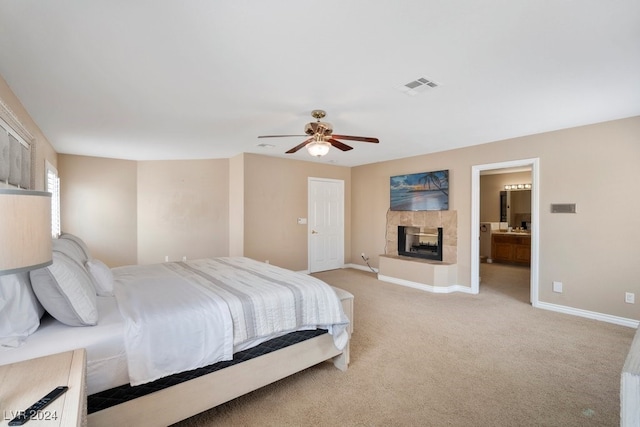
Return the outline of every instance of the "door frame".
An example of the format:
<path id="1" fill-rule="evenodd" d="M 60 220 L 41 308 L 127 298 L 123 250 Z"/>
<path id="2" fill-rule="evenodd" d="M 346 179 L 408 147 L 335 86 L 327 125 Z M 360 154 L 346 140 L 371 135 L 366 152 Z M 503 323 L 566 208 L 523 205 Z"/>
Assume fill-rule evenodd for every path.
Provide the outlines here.
<path id="1" fill-rule="evenodd" d="M 311 194 L 310 187 L 312 182 L 335 183 L 341 184 L 342 188 L 342 199 L 341 208 L 339 214 L 342 225 L 342 234 L 338 240 L 340 247 L 338 249 L 340 268 L 344 267 L 345 247 L 344 237 L 345 235 L 345 181 L 340 179 L 336 179 L 312 177 L 308 177 L 307 194 L 307 218 L 310 218 Z M 312 224 L 308 221 L 307 228 L 307 244 L 308 242 L 307 253 L 308 263 L 307 270 L 310 274 L 312 271 L 311 265 L 312 263 L 311 251 L 312 245 L 311 238 Z"/>
<path id="2" fill-rule="evenodd" d="M 532 184 L 531 197 L 532 219 L 531 242 L 530 285 L 530 301 L 533 307 L 539 307 L 539 236 L 540 226 L 539 203 L 539 185 L 540 179 L 539 158 L 531 158 L 518 160 L 472 166 L 471 213 L 471 293 L 475 294 L 479 293 L 480 278 L 479 274 L 480 260 L 479 250 L 480 206 L 480 173 L 483 171 L 519 167 L 531 167 L 531 174 Z"/>

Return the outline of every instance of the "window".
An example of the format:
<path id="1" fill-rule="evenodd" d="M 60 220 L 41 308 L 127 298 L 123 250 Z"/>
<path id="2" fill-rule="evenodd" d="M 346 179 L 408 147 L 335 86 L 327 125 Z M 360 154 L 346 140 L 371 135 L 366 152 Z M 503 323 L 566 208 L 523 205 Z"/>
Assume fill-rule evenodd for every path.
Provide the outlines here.
<path id="1" fill-rule="evenodd" d="M 0 183 L 2 187 L 31 189 L 31 146 L 0 117 Z"/>
<path id="2" fill-rule="evenodd" d="M 60 209 L 60 178 L 59 180 L 57 169 L 52 166 L 48 161 L 45 161 L 46 180 L 45 185 L 45 191 L 52 193 L 51 201 L 52 237 L 55 238 L 59 237 L 61 232 Z"/>

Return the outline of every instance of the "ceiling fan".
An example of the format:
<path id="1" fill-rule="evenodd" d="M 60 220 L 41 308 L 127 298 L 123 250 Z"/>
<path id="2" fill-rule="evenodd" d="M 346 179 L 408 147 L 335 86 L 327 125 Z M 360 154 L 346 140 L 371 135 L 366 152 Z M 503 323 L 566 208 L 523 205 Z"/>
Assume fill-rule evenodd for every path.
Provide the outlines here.
<path id="1" fill-rule="evenodd" d="M 338 139 L 375 143 L 379 142 L 378 138 L 332 134 L 333 129 L 331 124 L 320 120 L 326 116 L 326 112 L 322 110 L 313 110 L 311 114 L 316 120 L 315 122 L 306 123 L 305 130 L 306 135 L 268 135 L 258 136 L 258 138 L 297 137 L 310 136 L 309 138 L 286 152 L 288 154 L 294 153 L 306 146 L 309 153 L 314 156 L 321 157 L 328 153 L 331 146 L 343 151 L 350 150 L 354 148 L 341 142 Z"/>

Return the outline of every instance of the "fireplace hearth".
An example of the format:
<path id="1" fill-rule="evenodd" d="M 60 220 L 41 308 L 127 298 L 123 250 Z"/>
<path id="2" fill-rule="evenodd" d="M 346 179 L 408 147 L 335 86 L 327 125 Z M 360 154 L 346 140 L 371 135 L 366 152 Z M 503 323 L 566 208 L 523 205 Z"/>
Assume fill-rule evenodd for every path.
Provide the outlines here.
<path id="1" fill-rule="evenodd" d="M 398 226 L 398 255 L 438 261 L 443 261 L 443 227 L 434 228 L 411 226 Z"/>

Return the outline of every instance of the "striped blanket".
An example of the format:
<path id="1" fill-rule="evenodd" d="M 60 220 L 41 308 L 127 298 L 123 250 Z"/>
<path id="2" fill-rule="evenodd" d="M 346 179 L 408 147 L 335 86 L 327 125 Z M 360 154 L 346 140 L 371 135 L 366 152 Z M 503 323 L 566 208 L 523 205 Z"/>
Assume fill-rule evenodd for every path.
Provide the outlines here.
<path id="1" fill-rule="evenodd" d="M 232 358 L 234 352 L 251 347 L 267 340 L 296 330 L 322 328 L 332 334 L 337 348 L 343 349 L 348 340 L 347 326 L 349 321 L 344 314 L 340 301 L 330 286 L 313 277 L 241 257 L 226 257 L 182 262 L 113 268 L 115 280 L 115 293 L 120 311 L 125 321 L 125 344 L 131 385 L 142 384 L 171 374 L 204 366 Z"/>

